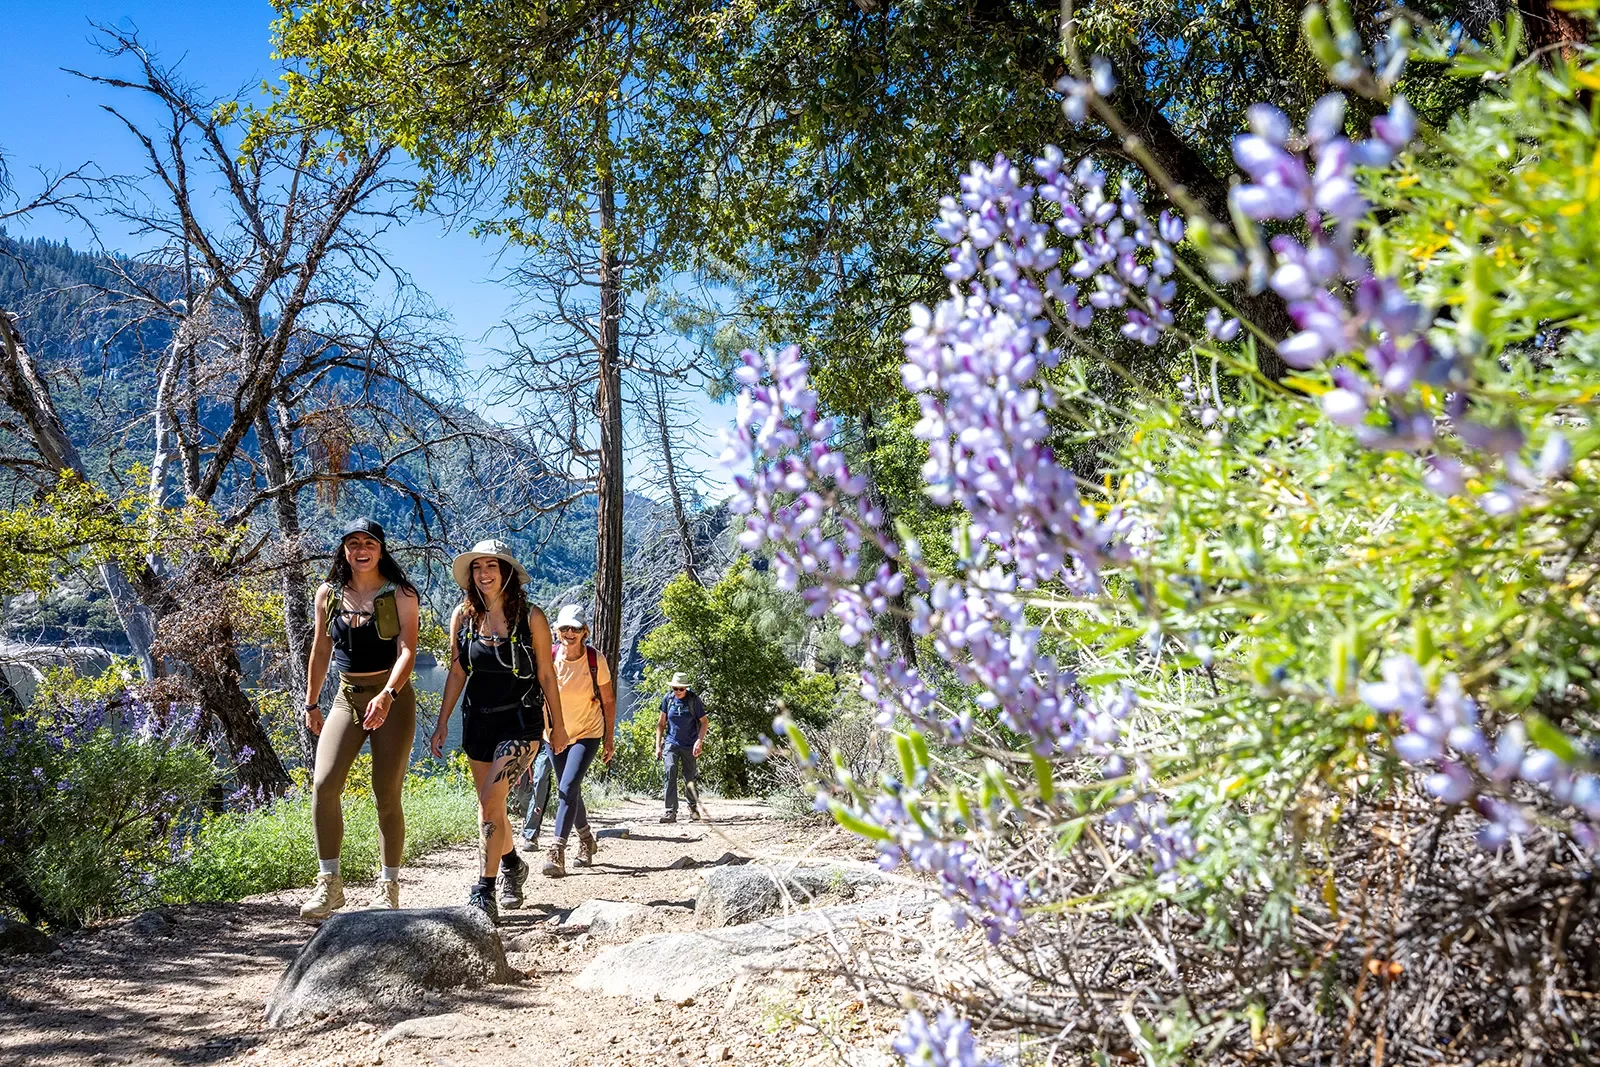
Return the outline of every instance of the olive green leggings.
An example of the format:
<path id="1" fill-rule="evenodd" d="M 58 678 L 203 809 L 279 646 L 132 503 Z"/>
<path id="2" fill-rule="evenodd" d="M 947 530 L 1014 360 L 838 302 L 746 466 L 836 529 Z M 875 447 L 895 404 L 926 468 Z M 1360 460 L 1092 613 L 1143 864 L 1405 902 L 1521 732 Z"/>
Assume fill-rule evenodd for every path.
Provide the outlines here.
<path id="1" fill-rule="evenodd" d="M 361 724 L 368 702 L 383 689 L 384 681 L 359 686 L 341 679 L 338 692 L 326 716 L 317 744 L 313 781 L 313 817 L 318 859 L 329 860 L 339 858 L 344 831 L 341 798 L 350 769 L 366 740 L 371 738 L 372 784 L 377 813 L 382 865 L 400 866 L 404 852 L 405 828 L 401 796 L 414 740 L 416 721 L 415 691 L 409 681 L 397 694 L 382 725 L 375 731 L 365 731 Z"/>

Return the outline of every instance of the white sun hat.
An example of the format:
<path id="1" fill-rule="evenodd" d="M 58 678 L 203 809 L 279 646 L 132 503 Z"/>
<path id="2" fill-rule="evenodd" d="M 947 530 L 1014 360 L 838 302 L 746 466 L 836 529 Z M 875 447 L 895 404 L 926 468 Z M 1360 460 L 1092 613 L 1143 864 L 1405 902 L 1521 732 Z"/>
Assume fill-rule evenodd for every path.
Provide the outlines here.
<path id="1" fill-rule="evenodd" d="M 576 604 L 567 604 L 560 609 L 555 624 L 557 630 L 565 628 L 586 628 L 587 624 L 582 607 Z"/>
<path id="2" fill-rule="evenodd" d="M 669 684 L 669 688 L 691 688 L 691 682 L 689 675 L 684 672 L 675 672 L 672 677 Z"/>
<path id="3" fill-rule="evenodd" d="M 460 554 L 452 561 L 452 577 L 461 588 L 466 589 L 470 583 L 472 565 L 475 560 L 483 558 L 495 558 L 505 561 L 512 567 L 517 579 L 522 584 L 530 581 L 530 574 L 515 558 L 510 547 L 502 541 L 491 539 L 478 542 L 471 551 Z"/>

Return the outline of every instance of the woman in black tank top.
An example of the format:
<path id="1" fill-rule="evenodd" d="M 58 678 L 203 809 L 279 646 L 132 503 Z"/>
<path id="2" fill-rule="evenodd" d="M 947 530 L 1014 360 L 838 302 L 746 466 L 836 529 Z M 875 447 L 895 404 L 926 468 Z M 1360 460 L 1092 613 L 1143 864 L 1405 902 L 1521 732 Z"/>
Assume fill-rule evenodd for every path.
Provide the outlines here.
<path id="1" fill-rule="evenodd" d="M 318 923 L 345 903 L 339 860 L 344 830 L 341 798 L 350 768 L 365 743 L 371 742 L 372 780 L 381 847 L 381 868 L 375 904 L 385 908 L 399 908 L 399 874 L 406 834 L 400 796 L 415 736 L 415 696 L 410 681 L 417 646 L 420 601 L 416 590 L 385 547 L 383 528 L 369 519 L 358 519 L 347 526 L 326 580 L 316 593 L 314 639 L 307 671 L 306 726 L 318 738 L 313 779 L 313 818 L 320 867 L 315 890 L 301 909 L 301 917 Z M 330 662 L 339 671 L 338 691 L 325 715 L 319 699 Z"/>
<path id="2" fill-rule="evenodd" d="M 475 779 L 480 807 L 480 865 L 467 902 L 499 921 L 494 891 L 496 870 L 500 871 L 499 906 L 521 908 L 528 867 L 513 848 L 506 798 L 512 783 L 526 771 L 536 757 L 551 709 L 559 715 L 560 695 L 551 652 L 549 624 L 540 608 L 528 606 L 523 586 L 529 576 L 502 542 L 483 541 L 453 561 L 453 575 L 465 592 L 451 619 L 452 654 L 438 724 L 429 745 L 436 756 L 442 755 L 450 716 L 459 697 L 463 706 L 462 744 Z"/>

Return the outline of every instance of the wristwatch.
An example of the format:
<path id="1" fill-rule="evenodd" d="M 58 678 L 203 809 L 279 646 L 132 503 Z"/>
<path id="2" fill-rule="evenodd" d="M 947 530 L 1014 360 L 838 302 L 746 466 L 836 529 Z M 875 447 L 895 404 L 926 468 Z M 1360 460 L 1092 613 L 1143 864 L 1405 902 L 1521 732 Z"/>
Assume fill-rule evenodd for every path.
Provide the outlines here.
<path id="1" fill-rule="evenodd" d="M 308 712 L 314 710 L 320 710 L 320 702 L 310 702 L 304 705 L 304 710 Z"/>
<path id="2" fill-rule="evenodd" d="M 389 686 L 385 686 L 382 692 L 386 695 L 390 696 L 391 699 L 395 699 L 398 695 L 398 691 Z"/>

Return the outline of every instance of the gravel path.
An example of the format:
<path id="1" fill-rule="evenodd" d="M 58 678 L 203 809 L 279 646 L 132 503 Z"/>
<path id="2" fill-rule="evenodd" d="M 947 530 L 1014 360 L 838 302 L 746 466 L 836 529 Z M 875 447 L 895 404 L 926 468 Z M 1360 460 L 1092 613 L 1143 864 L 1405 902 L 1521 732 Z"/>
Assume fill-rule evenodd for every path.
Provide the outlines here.
<path id="1" fill-rule="evenodd" d="M 849 996 L 842 980 L 807 974 L 766 974 L 736 981 L 703 1004 L 644 1003 L 577 991 L 571 981 L 605 945 L 554 927 L 572 908 L 593 898 L 651 905 L 651 919 L 638 931 L 690 929 L 701 871 L 682 868 L 685 856 L 704 866 L 731 852 L 744 856 L 861 857 L 861 847 L 840 834 L 801 830 L 776 819 L 758 803 L 711 800 L 711 822 L 658 825 L 659 802 L 628 800 L 593 819 L 603 836 L 594 868 L 573 868 L 566 879 L 529 878 L 527 909 L 503 914 L 502 935 L 511 965 L 528 976 L 517 984 L 439 997 L 426 1013 L 445 1017 L 412 1027 L 421 1033 L 381 1043 L 395 1019 L 358 1020 L 291 1032 L 266 1031 L 262 1008 L 284 968 L 311 931 L 295 917 L 302 890 L 267 895 L 228 905 L 167 908 L 68 937 L 55 957 L 0 965 L 0 1065 L 158 1064 L 455 1065 L 782 1063 L 883 1062 L 889 1023 Z M 403 906 L 462 904 L 473 873 L 475 849 L 462 845 L 435 852 L 405 870 Z M 346 886 L 350 908 L 367 902 L 369 885 Z"/>

